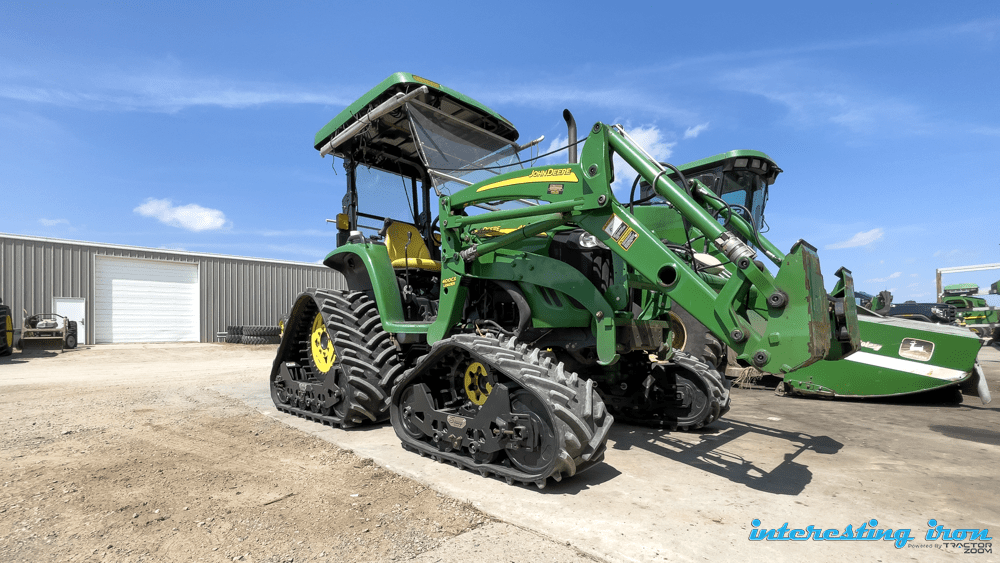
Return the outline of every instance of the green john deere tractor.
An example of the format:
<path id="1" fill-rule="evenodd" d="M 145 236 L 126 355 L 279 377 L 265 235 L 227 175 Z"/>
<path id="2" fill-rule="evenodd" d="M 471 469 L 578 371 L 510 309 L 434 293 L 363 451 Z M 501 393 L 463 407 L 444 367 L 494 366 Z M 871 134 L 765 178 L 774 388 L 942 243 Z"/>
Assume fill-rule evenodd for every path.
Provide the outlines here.
<path id="1" fill-rule="evenodd" d="M 688 181 L 678 168 L 657 162 L 618 125 L 593 124 L 577 159 L 576 124 L 566 111 L 570 140 L 568 164 L 533 166 L 519 140 L 516 128 L 493 110 L 440 84 L 404 72 L 386 79 L 338 115 L 315 136 L 315 149 L 343 158 L 347 188 L 338 222 L 338 246 L 323 262 L 344 275 L 347 289 L 308 289 L 292 306 L 270 378 L 271 394 L 277 409 L 341 428 L 389 420 L 406 449 L 483 474 L 544 487 L 547 479 L 569 477 L 601 461 L 613 419 L 671 429 L 695 429 L 714 422 L 729 409 L 729 385 L 712 364 L 675 346 L 680 318 L 696 319 L 719 344 L 749 364 L 775 373 L 792 373 L 820 360 L 842 358 L 860 346 L 851 273 L 841 268 L 833 294 L 826 294 L 815 248 L 801 240 L 785 255 L 759 234 L 749 217 L 701 181 Z M 759 185 L 777 172 L 754 151 L 741 151 L 717 158 L 737 182 Z M 665 204 L 619 200 L 612 191 L 617 153 Z M 389 216 L 387 199 L 407 203 L 400 216 Z M 763 265 L 748 239 L 777 267 L 774 275 Z M 699 241 L 676 230 L 697 229 Z"/>
<path id="2" fill-rule="evenodd" d="M 1000 309 L 988 306 L 987 302 L 980 294 L 978 285 L 970 283 L 962 283 L 945 286 L 939 302 L 956 307 L 956 320 L 983 339 L 991 339 L 995 342 L 1000 342 Z M 991 293 L 997 293 L 998 282 L 991 285 Z"/>

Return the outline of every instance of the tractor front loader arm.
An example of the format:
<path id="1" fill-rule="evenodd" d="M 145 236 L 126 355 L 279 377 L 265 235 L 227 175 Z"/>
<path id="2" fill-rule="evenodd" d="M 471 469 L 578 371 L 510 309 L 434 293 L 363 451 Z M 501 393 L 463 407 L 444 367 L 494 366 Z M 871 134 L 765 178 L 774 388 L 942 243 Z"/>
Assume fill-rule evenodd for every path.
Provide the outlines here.
<path id="1" fill-rule="evenodd" d="M 638 272 L 659 286 L 660 291 L 676 301 L 745 359 L 763 371 L 784 373 L 807 366 L 821 359 L 836 359 L 854 351 L 860 345 L 851 273 L 843 268 L 837 274 L 840 279 L 832 296 L 825 292 L 819 260 L 814 247 L 801 240 L 784 256 L 738 216 L 733 222 L 747 240 L 756 240 L 779 268 L 774 276 L 755 259 L 757 252 L 724 227 L 702 207 L 716 203 L 706 190 L 686 190 L 669 179 L 668 171 L 631 139 L 620 126 L 610 127 L 599 124 L 591 134 L 605 137 L 606 145 L 632 167 L 694 227 L 700 230 L 735 267 L 729 269 L 733 274 L 717 292 L 620 205 L 613 203 L 609 220 L 622 223 L 640 236 L 626 249 L 608 228 L 604 229 L 609 244 Z M 585 167 L 588 158 L 605 159 L 605 155 L 588 153 L 589 141 L 583 152 Z"/>
<path id="2" fill-rule="evenodd" d="M 815 248 L 800 240 L 786 256 L 759 237 L 762 246 L 781 267 L 774 276 L 755 259 L 756 252 L 715 220 L 695 197 L 672 182 L 664 169 L 619 128 L 597 123 L 585 143 L 580 164 L 555 165 L 508 173 L 441 198 L 442 230 L 442 278 L 463 278 L 472 263 L 490 262 L 489 254 L 561 225 L 578 224 L 611 249 L 634 273 L 617 272 L 615 284 L 603 295 L 604 302 L 588 306 L 594 316 L 593 326 L 602 365 L 616 361 L 616 328 L 637 321 L 627 309 L 629 288 L 655 292 L 675 300 L 745 360 L 767 372 L 790 372 L 824 358 L 838 358 L 853 351 L 859 343 L 850 272 L 839 271 L 838 295 L 827 296 Z M 697 272 L 613 197 L 612 153 L 617 153 L 683 216 L 713 241 L 719 252 L 731 262 L 733 275 L 725 278 Z M 470 207 L 516 200 L 538 200 L 539 205 L 472 215 L 464 213 Z M 442 315 L 429 335 L 444 335 L 458 317 Z M 513 222 L 518 228 L 508 228 L 505 234 L 484 239 L 475 233 Z M 737 227 L 746 238 L 747 225 Z"/>

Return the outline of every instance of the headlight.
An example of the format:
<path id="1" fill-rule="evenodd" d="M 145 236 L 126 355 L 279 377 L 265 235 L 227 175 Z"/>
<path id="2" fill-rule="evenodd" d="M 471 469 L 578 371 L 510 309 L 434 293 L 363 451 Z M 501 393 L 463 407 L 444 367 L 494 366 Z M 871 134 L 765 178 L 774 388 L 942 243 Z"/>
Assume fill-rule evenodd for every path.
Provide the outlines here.
<path id="1" fill-rule="evenodd" d="M 608 247 L 593 235 L 589 233 L 584 233 L 580 235 L 579 241 L 579 245 L 583 248 L 596 248 L 598 247 L 607 249 Z"/>

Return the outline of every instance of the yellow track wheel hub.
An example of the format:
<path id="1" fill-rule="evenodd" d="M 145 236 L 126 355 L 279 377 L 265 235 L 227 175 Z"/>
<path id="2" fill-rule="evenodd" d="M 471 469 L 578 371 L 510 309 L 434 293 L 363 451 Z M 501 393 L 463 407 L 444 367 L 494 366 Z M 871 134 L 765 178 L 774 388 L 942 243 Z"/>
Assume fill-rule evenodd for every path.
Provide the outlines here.
<path id="1" fill-rule="evenodd" d="M 12 320 L 10 316 L 6 316 L 5 327 L 4 326 L 5 333 L 4 337 L 8 348 L 13 347 L 13 329 Z"/>
<path id="2" fill-rule="evenodd" d="M 331 370 L 336 359 L 336 353 L 333 342 L 329 335 L 323 318 L 321 313 L 317 312 L 313 324 L 311 332 L 311 348 L 310 346 L 312 360 L 316 367 L 321 373 L 326 374 Z"/>
<path id="3" fill-rule="evenodd" d="M 466 368 L 464 376 L 464 388 L 469 399 L 475 404 L 481 406 L 485 403 L 493 387 L 488 381 L 488 374 L 484 365 L 479 362 L 473 362 Z"/>
<path id="4" fill-rule="evenodd" d="M 686 344 L 687 336 L 686 328 L 681 319 L 674 312 L 670 312 L 669 317 L 671 325 L 671 329 L 673 338 L 671 343 L 671 347 L 676 350 L 684 350 Z"/>

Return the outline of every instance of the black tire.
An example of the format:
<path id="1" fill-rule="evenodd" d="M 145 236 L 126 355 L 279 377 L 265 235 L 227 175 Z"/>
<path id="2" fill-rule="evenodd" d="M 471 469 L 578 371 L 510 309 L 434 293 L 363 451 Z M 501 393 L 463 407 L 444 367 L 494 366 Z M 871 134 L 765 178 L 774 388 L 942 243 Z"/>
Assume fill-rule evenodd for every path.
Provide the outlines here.
<path id="1" fill-rule="evenodd" d="M 672 325 L 677 326 L 678 322 L 684 332 L 682 343 L 676 348 L 716 369 L 720 367 L 725 359 L 725 347 L 715 336 L 711 334 L 705 326 L 679 305 L 675 303 L 671 307 L 672 319 Z M 674 340 L 677 341 L 676 331 Z"/>
<path id="2" fill-rule="evenodd" d="M 245 345 L 258 345 L 271 344 L 266 337 L 257 336 L 253 336 L 243 335 L 241 338 L 241 343 Z"/>
<path id="3" fill-rule="evenodd" d="M 378 310 L 374 301 L 362 292 L 325 289 L 309 289 L 296 299 L 271 375 L 271 396 L 279 410 L 322 423 L 347 428 L 370 422 L 384 422 L 388 417 L 388 397 L 391 386 L 402 373 L 404 368 L 390 336 L 382 327 Z M 325 331 L 313 331 L 317 315 L 321 315 Z M 313 354 L 323 354 L 333 346 L 332 357 L 313 358 Z M 295 366 L 296 375 L 286 374 L 288 365 Z M 318 336 L 315 353 L 313 342 L 314 334 Z"/>
<path id="4" fill-rule="evenodd" d="M 0 306 L 0 356 L 9 356 L 13 351 L 14 344 L 13 333 L 13 320 L 11 316 L 9 307 L 5 306 Z"/>
<path id="5" fill-rule="evenodd" d="M 275 326 L 250 325 L 242 327 L 242 333 L 243 335 L 259 337 L 272 336 L 276 336 L 280 335 L 280 331 L 279 327 Z"/>
<path id="6" fill-rule="evenodd" d="M 242 329 L 243 327 L 239 325 L 231 325 L 227 327 L 227 335 L 240 336 L 243 334 Z"/>
<path id="7" fill-rule="evenodd" d="M 399 362 L 398 353 L 388 333 L 383 329 L 376 303 L 364 293 L 351 291 L 336 292 L 330 291 L 322 294 L 333 307 L 328 306 L 326 310 L 329 314 L 327 329 L 334 333 L 334 344 L 343 355 L 340 361 L 347 369 L 350 384 L 358 395 L 366 399 L 365 404 L 358 405 L 370 411 L 374 409 L 376 421 L 381 422 L 388 419 L 389 394 L 393 383 L 404 372 L 404 366 Z M 317 297 L 321 297 L 321 292 L 317 290 Z"/>
<path id="8" fill-rule="evenodd" d="M 76 333 L 70 333 L 66 335 L 64 347 L 67 349 L 75 349 L 77 346 L 77 337 Z"/>

